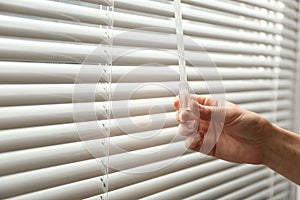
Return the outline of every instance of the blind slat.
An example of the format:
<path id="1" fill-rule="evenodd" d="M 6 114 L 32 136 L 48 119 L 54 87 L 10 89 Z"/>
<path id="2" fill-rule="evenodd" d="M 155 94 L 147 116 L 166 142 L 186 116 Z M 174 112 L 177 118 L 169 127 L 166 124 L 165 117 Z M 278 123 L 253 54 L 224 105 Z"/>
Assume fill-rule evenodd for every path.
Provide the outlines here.
<path id="1" fill-rule="evenodd" d="M 237 178 L 245 174 L 252 173 L 262 168 L 260 167 L 246 166 L 242 165 L 238 166 L 215 173 L 212 175 L 196 180 L 180 185 L 178 183 L 178 186 L 155 194 L 144 198 L 149 200 L 152 199 L 156 199 L 177 198 L 182 199 L 199 192 L 204 191 L 209 188 L 222 183 L 226 182 L 235 178 Z"/>
<path id="2" fill-rule="evenodd" d="M 60 166 L 22 173 L 11 176 L 4 177 L 0 179 L 1 183 L 8 183 L 1 190 L 6 192 L 10 195 L 17 195 L 24 194 L 35 191 L 42 190 L 56 186 L 84 180 L 103 175 L 102 168 L 100 162 L 94 159 L 81 162 L 73 163 L 62 166 Z M 185 169 L 194 165 L 204 163 L 212 160 L 211 158 L 197 159 L 199 154 L 192 154 L 186 155 L 180 158 L 175 158 L 164 160 L 160 157 L 161 161 L 157 158 L 158 162 L 156 164 L 155 160 L 152 160 L 153 163 L 144 166 L 140 166 L 141 169 L 151 169 L 155 166 L 162 166 L 167 165 L 171 163 L 173 164 L 171 168 L 167 168 L 163 171 L 156 171 L 150 175 L 156 177 L 162 174 L 168 174 L 176 171 L 181 169 Z M 42 191 L 37 193 L 39 193 L 47 195 L 48 191 Z M 43 176 L 43 174 L 47 174 L 47 176 Z M 28 181 L 28 185 L 24 183 Z M 33 192 L 32 196 L 36 195 Z M 97 191 L 101 193 L 101 190 Z M 20 187 L 22 188 L 20 191 Z M 115 171 L 114 169 L 111 170 Z"/>
<path id="3" fill-rule="evenodd" d="M 59 199 L 64 199 L 68 198 L 71 199 L 75 199 L 77 198 L 82 199 L 87 198 L 96 194 L 98 198 L 100 198 L 99 193 L 103 191 L 102 185 L 99 177 L 95 177 L 97 178 L 93 178 L 81 181 L 68 184 L 61 186 L 54 187 L 45 191 L 43 190 L 40 192 L 35 192 L 24 195 L 14 197 L 14 199 L 19 200 L 31 199 L 40 198 L 41 196 L 46 199 L 52 199 L 50 198 Z"/>
<path id="4" fill-rule="evenodd" d="M 279 193 L 275 195 L 274 194 L 274 199 L 279 200 L 283 199 L 287 199 L 289 196 L 289 192 L 288 191 L 284 191 Z"/>
<path id="5" fill-rule="evenodd" d="M 271 4 L 267 3 L 269 2 L 265 0 L 260 1 L 252 0 L 240 0 L 240 2 L 244 2 L 243 3 L 255 6 L 262 8 L 268 9 L 269 10 L 278 11 L 278 12 L 282 11 L 283 6 L 278 1 Z"/>
<path id="6" fill-rule="evenodd" d="M 252 18 L 256 18 L 265 20 L 279 23 L 280 21 L 281 20 L 277 17 L 273 15 L 257 11 L 257 10 L 250 9 L 246 7 L 238 6 L 240 5 L 230 4 L 220 1 L 212 0 L 208 2 L 204 1 L 190 0 L 183 0 L 184 3 L 200 7 L 203 7 L 211 9 L 216 10 L 222 11 L 228 13 L 232 13 L 240 15 L 247 16 Z"/>
<path id="7" fill-rule="evenodd" d="M 26 127 L 47 125 L 69 123 L 76 122 L 76 116 L 79 123 L 79 116 L 81 120 L 80 122 L 87 121 L 101 120 L 105 120 L 106 116 L 105 109 L 101 106 L 94 103 L 82 103 L 80 104 L 61 104 L 45 105 L 37 106 L 9 107 L 5 107 L 0 109 L 1 114 L 1 118 L 0 129 L 4 129 Z M 266 104 L 271 103 L 268 101 L 254 104 L 245 105 L 248 109 L 252 106 L 251 110 L 255 110 L 258 112 L 264 111 L 266 109 L 273 109 L 269 107 L 265 108 Z M 158 113 L 164 112 L 173 111 L 172 102 L 166 103 L 164 100 L 166 106 L 164 110 L 159 109 L 152 114 L 157 117 L 165 115 Z M 114 113 L 116 117 L 129 117 L 130 110 L 120 108 L 119 114 L 117 109 Z M 145 107 L 139 111 L 135 111 L 137 115 L 144 115 L 150 111 L 148 110 L 154 107 L 150 104 L 149 107 Z M 289 101 L 280 100 L 278 105 L 282 105 L 286 109 L 289 105 Z M 139 121 L 149 121 L 140 117 L 142 120 Z M 165 117 L 160 117 L 160 120 L 165 119 Z M 85 109 L 84 113 L 79 111 Z M 173 113 L 170 113 L 165 116 L 169 116 Z M 75 111 L 75 120 L 73 114 Z M 126 101 L 123 105 L 127 105 Z M 137 108 L 133 106 L 132 109 Z"/>
<path id="8" fill-rule="evenodd" d="M 47 126 L 25 128 L 5 130 L 2 130 L 0 133 L 1 139 L 0 144 L 0 152 L 5 152 L 9 151 L 26 149 L 47 146 L 63 144 L 75 142 L 79 142 L 83 140 L 90 140 L 97 139 L 101 138 L 101 136 L 96 128 L 91 128 L 94 127 L 95 122 L 82 122 L 74 124 L 66 124 Z M 264 114 L 265 117 L 272 119 L 272 117 L 277 117 L 277 121 L 290 118 L 290 113 L 286 111 L 282 111 L 275 114 Z M 84 135 L 84 138 L 80 138 L 77 132 L 77 127 L 80 127 L 80 134 Z M 112 127 L 115 135 L 121 134 L 120 130 L 115 129 Z M 271 95 L 263 91 L 269 99 Z M 250 93 L 249 96 L 253 96 L 255 95 Z M 235 96 L 240 96 L 238 92 Z M 136 144 L 137 147 L 140 144 Z M 247 99 L 250 101 L 252 99 Z"/>
<path id="9" fill-rule="evenodd" d="M 267 190 L 270 185 L 271 185 L 271 181 L 270 178 L 268 179 L 263 179 L 252 184 L 251 184 L 248 186 L 234 192 L 231 192 L 233 193 L 221 197 L 220 200 L 231 199 L 243 199 L 262 190 Z M 270 189 L 272 189 L 271 187 Z"/>
<path id="10" fill-rule="evenodd" d="M 39 1 L 29 0 L 16 1 L 12 2 L 8 0 L 4 0 L 0 2 L 0 11 L 16 13 L 28 15 L 58 19 L 70 21 L 75 21 L 88 23 L 101 24 L 107 24 L 107 18 L 104 12 L 100 12 L 100 10 L 71 4 L 54 1 L 43 0 Z M 61 8 L 65 8 L 62 10 Z"/>
<path id="11" fill-rule="evenodd" d="M 77 73 L 84 72 L 85 84 L 89 84 L 89 79 L 91 83 L 95 83 L 94 79 L 95 75 L 93 72 L 101 70 L 100 66 L 94 65 L 84 65 L 84 67 L 72 64 L 34 63 L 10 62 L 0 62 L 0 68 L 2 72 L 0 75 L 0 83 L 5 84 L 24 84 L 21 86 L 28 87 L 25 84 L 52 84 L 56 83 L 60 84 L 73 83 L 81 83 L 78 81 L 76 82 Z M 143 66 L 142 70 L 137 66 L 115 66 L 112 69 L 112 83 L 134 82 L 179 81 L 178 74 L 179 73 L 178 66 L 165 66 L 161 67 L 157 66 Z M 198 75 L 202 73 L 205 75 L 205 80 L 218 80 L 221 75 L 223 80 L 248 79 L 269 79 L 274 77 L 274 73 L 270 69 L 252 68 L 242 67 L 244 68 L 228 68 L 224 67 L 218 69 L 219 74 L 216 74 L 214 69 L 204 66 L 200 68 L 196 66 L 195 68 L 189 67 L 186 68 L 188 80 L 192 81 L 203 80 L 203 78 Z M 289 69 L 281 69 L 280 74 L 280 78 L 286 78 L 291 79 L 293 76 L 293 71 Z M 174 72 L 174 73 L 161 74 L 159 70 L 163 71 Z M 152 76 L 150 77 L 142 71 L 147 70 Z M 98 77 L 100 78 L 99 82 L 105 82 L 104 77 Z M 90 74 L 84 71 L 87 68 L 91 70 Z"/>
<path id="12" fill-rule="evenodd" d="M 227 169 L 232 173 L 235 169 L 234 164 L 225 162 L 221 164 L 218 162 L 207 163 L 213 166 L 205 167 L 205 164 L 203 165 L 193 167 L 193 169 L 182 170 L 172 174 L 158 178 L 150 180 L 123 188 L 109 192 L 108 194 L 110 198 L 115 199 L 121 196 L 127 199 L 133 199 L 144 198 L 151 195 L 155 194 L 159 194 L 158 192 L 166 190 L 191 181 L 199 179 L 203 180 L 205 176 L 208 178 L 217 174 L 218 171 Z M 220 181 L 226 180 L 225 175 Z M 150 188 L 146 190 L 142 188 Z M 204 185 L 209 183 L 207 181 Z M 199 188 L 192 188 L 195 189 L 201 189 Z M 209 174 L 212 176 L 206 176 Z M 241 167 L 236 167 L 239 168 Z M 181 196 L 176 196 L 179 197 Z"/>
<path id="13" fill-rule="evenodd" d="M 12 176 L 0 177 L 0 181 L 1 185 L 0 194 L 1 198 L 6 198 L 15 196 L 20 195 L 26 193 L 32 192 L 65 184 L 102 175 L 104 171 L 101 171 L 101 164 L 95 160 L 88 160 L 90 161 L 72 164 L 46 169 L 13 175 Z M 98 186 L 99 190 L 102 188 Z M 103 189 L 99 191 L 104 191 Z"/>
<path id="14" fill-rule="evenodd" d="M 21 3 L 15 2 L 11 3 L 11 2 L 7 0 L 0 2 L 2 10 L 14 12 L 25 12 L 25 14 L 37 12 L 37 14 L 47 17 L 49 15 L 54 14 L 56 20 L 59 16 L 63 16 L 63 20 L 67 17 L 81 21 L 100 24 L 106 23 L 102 20 L 106 18 L 105 14 L 98 11 L 98 9 L 88 9 L 83 7 L 77 6 L 64 6 L 65 10 L 58 9 L 65 4 L 57 2 L 44 1 L 38 2 L 30 0 L 23 0 L 27 2 Z M 198 36 L 211 37 L 247 41 L 255 41 L 263 43 L 272 44 L 277 43 L 274 39 L 270 39 L 267 37 L 262 36 L 258 34 L 256 35 L 249 33 L 243 32 L 237 33 L 236 31 L 226 30 L 225 29 L 221 31 L 217 28 L 199 25 L 191 24 L 185 24 L 184 29 L 185 34 Z M 140 16 L 136 16 L 128 14 L 114 12 L 114 26 L 119 26 L 125 28 L 140 28 L 151 27 L 151 30 L 155 30 L 161 32 L 174 32 L 174 21 L 166 20 Z M 35 9 L 32 10 L 32 6 L 28 5 L 35 5 Z M 62 15 L 55 15 L 55 14 L 62 12 Z M 22 9 L 18 9 L 19 5 Z M 138 21 L 135 19 L 139 19 Z"/>
<path id="15" fill-rule="evenodd" d="M 42 10 L 30 10 L 29 6 L 26 8 L 31 11 L 30 13 L 34 12 L 39 15 L 43 9 L 46 13 L 42 15 L 49 16 L 51 12 L 56 13 L 61 13 L 61 15 L 67 16 L 72 19 L 73 18 L 90 23 L 94 23 L 99 24 L 99 22 L 105 23 L 105 13 L 100 12 L 96 9 L 82 7 L 68 4 L 67 7 L 64 3 L 58 2 L 45 1 L 39 2 L 28 0 L 24 0 L 27 4 L 38 6 Z M 235 27 L 248 29 L 258 31 L 263 31 L 269 33 L 275 34 L 279 34 L 281 31 L 273 27 L 264 26 L 263 24 L 258 25 L 257 23 L 253 22 L 230 17 L 222 16 L 217 15 L 219 14 L 211 14 L 207 12 L 201 12 L 199 9 L 198 11 L 188 8 L 183 7 L 183 18 L 191 19 L 195 20 L 196 19 L 202 22 L 218 24 Z M 135 28 L 144 24 L 136 20 L 133 16 L 122 13 L 114 12 L 114 25 L 117 26 L 124 27 L 125 24 L 126 27 Z M 164 4 L 157 2 L 150 1 L 146 1 L 142 3 L 146 7 L 160 9 L 160 12 L 173 12 L 173 7 L 169 5 Z M 174 29 L 174 25 L 170 26 L 170 24 L 164 23 L 164 28 L 169 28 Z M 4 6 L 11 6 L 10 2 L 4 2 L 1 6 L 5 8 Z M 141 18 L 149 24 L 149 18 L 141 16 L 138 17 Z M 65 10 L 59 10 L 59 6 L 64 6 Z M 23 4 L 21 12 L 25 10 Z M 156 25 L 152 27 L 158 27 L 157 23 Z M 15 7 L 18 5 L 13 3 Z M 44 9 L 46 5 L 47 9 Z M 128 19 L 126 21 L 123 19 Z"/>
<path id="16" fill-rule="evenodd" d="M 76 194 L 77 190 L 81 191 L 79 195 L 80 197 L 84 198 L 92 196 L 98 194 L 98 197 L 101 192 L 101 188 L 100 181 L 99 177 L 89 179 L 85 180 L 56 187 L 24 195 L 16 198 L 19 199 L 34 199 L 42 196 L 45 198 L 70 198 L 75 197 L 73 198 L 78 198 L 78 196 L 74 197 L 74 193 Z M 143 167 L 148 167 L 152 165 L 165 165 L 171 162 L 173 163 L 172 168 L 165 168 L 165 171 L 161 172 L 157 171 L 154 175 L 153 173 L 152 176 L 157 176 L 161 173 L 162 174 L 174 172 L 174 170 L 182 169 L 187 168 L 196 164 L 199 164 L 207 162 L 211 160 L 211 158 L 206 158 L 202 160 L 198 159 L 198 153 L 192 153 L 194 154 L 185 155 L 175 160 L 174 158 L 167 160 L 160 161 L 156 163 L 152 163 L 149 165 Z M 92 176 L 98 176 L 99 172 L 99 168 L 95 168 L 94 170 L 90 170 L 90 174 L 95 174 Z M 71 177 L 78 176 L 74 172 Z M 82 173 L 84 173 L 86 169 L 83 169 Z M 96 191 L 95 193 L 91 193 L 91 191 Z M 97 161 L 93 160 L 94 164 Z M 90 165 L 95 167 L 95 164 Z"/>
<path id="17" fill-rule="evenodd" d="M 74 161 L 89 159 L 91 155 L 89 153 L 87 149 L 79 142 L 77 143 L 73 143 L 53 146 L 33 149 L 2 154 L 0 158 L 3 164 L 1 167 L 3 173 L 11 173 L 13 172 L 32 169 L 32 167 L 37 167 L 37 168 L 54 165 L 61 164 L 62 160 L 60 159 L 57 160 L 57 153 L 62 158 L 67 157 L 68 159 L 62 162 L 76 162 Z M 167 129 L 161 133 L 165 133 L 165 135 L 157 138 L 153 138 L 148 141 L 132 147 L 133 140 L 129 140 L 123 137 L 124 141 L 120 143 L 112 141 L 112 155 L 121 152 L 119 148 L 114 147 L 121 147 L 125 150 L 129 151 L 136 150 L 143 147 L 150 147 L 154 144 L 160 145 L 166 142 L 170 142 L 171 141 L 175 142 L 182 139 L 176 136 L 176 129 Z M 282 118 L 286 120 L 289 116 L 288 113 L 283 112 Z M 23 157 L 23 165 L 21 166 L 15 164 Z M 42 159 L 44 163 L 35 164 L 37 163 L 32 160 L 39 161 Z M 98 141 L 100 142 L 100 140 L 95 140 L 93 141 L 89 141 L 92 145 L 92 142 L 96 143 Z M 101 149 L 100 148 L 97 152 L 100 157 Z M 68 149 L 68 151 L 64 151 L 64 149 Z M 280 115 L 278 113 L 277 119 Z M 118 141 L 118 138 L 114 139 Z M 15 159 L 9 159 L 10 157 Z M 24 156 L 26 158 L 24 161 Z M 40 153 L 43 152 L 43 154 Z"/>
<path id="18" fill-rule="evenodd" d="M 99 148 L 97 144 L 98 140 L 96 140 L 94 144 L 93 141 L 80 142 L 46 147 L 45 147 L 21 151 L 11 152 L 3 154 L 0 158 L 3 164 L 1 166 L 1 175 L 5 175 L 33 170 L 55 166 L 92 159 L 96 156 L 103 157 L 104 155 L 103 149 Z M 140 163 L 149 163 L 166 158 L 174 157 L 183 154 L 185 150 L 184 142 L 182 141 L 176 142 L 176 138 L 173 143 L 156 146 L 143 149 L 136 149 L 137 153 L 132 153 L 130 157 L 127 157 L 128 154 L 119 154 L 122 152 L 120 150 L 116 151 L 114 156 L 110 156 L 110 165 L 120 170 L 125 169 L 133 168 Z M 153 154 L 153 152 L 158 152 L 160 151 L 166 155 L 158 157 Z M 17 165 L 15 164 L 18 163 L 18 159 L 23 159 L 23 166 Z M 94 145 L 99 149 L 91 149 L 85 145 Z M 145 159 L 141 153 L 148 154 Z M 9 156 L 14 156 L 13 159 L 8 160 Z M 129 150 L 132 150 L 132 147 L 125 147 Z M 123 163 L 130 161 L 134 163 Z M 139 162 L 135 161 L 135 159 L 139 159 Z M 174 152 L 167 152 L 171 150 Z M 42 160 L 44 162 L 38 162 Z M 126 142 L 124 143 L 129 146 Z M 101 145 L 98 143 L 100 148 Z M 44 155 L 40 154 L 44 153 Z"/>
<path id="19" fill-rule="evenodd" d="M 270 174 L 269 170 L 263 169 L 255 172 L 244 175 L 236 179 L 234 179 L 224 183 L 202 192 L 198 192 L 200 193 L 186 198 L 185 200 L 202 199 L 216 199 L 222 197 L 222 196 L 240 189 L 248 185 L 249 184 L 254 183 L 262 179 L 267 179 Z"/>
<path id="20" fill-rule="evenodd" d="M 101 43 L 105 40 L 107 30 L 95 27 L 91 27 L 80 25 L 62 23 L 30 19 L 25 19 L 16 17 L 0 15 L 0 34 L 10 36 L 27 37 L 52 40 L 58 40 L 76 42 Z M 237 43 L 219 40 L 214 40 L 202 38 L 191 37 L 191 40 L 187 40 L 185 46 L 186 50 L 202 50 L 202 47 L 208 51 L 213 51 L 235 53 L 235 52 L 249 54 L 271 55 L 275 56 L 281 53 L 280 49 L 275 49 L 264 47 L 259 47 L 249 44 L 237 44 Z M 142 46 L 161 48 L 176 48 L 176 39 L 175 35 L 166 35 L 150 33 L 144 33 L 136 31 L 114 30 L 114 36 L 115 34 L 114 43 L 116 45 L 129 45 Z M 284 30 L 282 34 L 286 33 L 290 37 L 296 37 L 296 33 L 291 31 Z M 234 48 L 231 46 L 237 46 Z"/>
<path id="21" fill-rule="evenodd" d="M 54 60 L 58 61 L 73 62 L 87 62 L 85 63 L 95 62 L 95 59 L 90 59 L 97 53 L 100 58 L 105 56 L 104 49 L 98 48 L 94 45 L 82 45 L 62 43 L 54 43 L 35 41 L 36 42 L 31 41 L 10 39 L 5 39 L 1 38 L 0 41 L 0 58 L 6 60 L 22 60 L 20 59 L 31 61 L 46 61 L 50 62 Z M 254 56 L 226 55 L 218 53 L 207 53 L 211 60 L 207 60 L 207 55 L 202 53 L 192 51 L 188 51 L 186 54 L 188 60 L 195 65 L 213 65 L 212 60 L 217 66 L 258 66 L 273 67 L 278 64 L 288 68 L 292 68 L 294 63 L 288 60 L 284 59 L 277 61 L 273 59 L 264 59 Z M 146 50 L 142 49 L 131 53 L 129 48 L 114 48 L 113 59 L 114 57 L 114 64 L 140 65 L 148 63 L 157 63 L 169 65 L 173 65 L 177 64 L 176 55 L 175 51 L 151 50 Z M 91 58 L 86 60 L 87 56 L 91 56 Z M 124 55 L 125 52 L 130 52 L 130 53 Z"/>
<path id="22" fill-rule="evenodd" d="M 99 119 L 103 118 L 103 113 L 102 108 L 105 103 L 94 103 L 93 106 L 91 101 L 102 101 L 106 99 L 101 95 L 104 94 L 101 84 L 87 84 L 83 86 L 68 84 L 56 84 L 22 85 L 16 84 L 18 85 L 4 85 L 0 86 L 0 105 L 5 106 L 40 105 L 45 104 L 65 104 L 60 106 L 66 107 L 67 111 L 72 109 L 72 105 L 66 105 L 69 103 L 82 103 L 80 104 L 73 105 L 73 107 L 93 107 L 97 108 L 97 115 Z M 120 105 L 134 106 L 134 105 L 126 103 L 125 94 L 123 98 L 116 98 L 118 97 L 117 93 L 127 86 L 127 90 L 132 89 L 139 88 L 139 86 L 145 85 L 144 83 L 136 84 L 124 83 L 124 85 L 122 83 L 114 85 L 115 87 L 113 99 L 118 100 L 124 99 L 125 101 L 120 101 Z M 142 100 L 148 105 L 156 105 L 161 103 L 166 106 L 166 112 L 171 109 L 167 106 L 173 99 L 160 99 L 158 95 L 154 95 L 159 98 L 156 98 L 152 100 L 148 99 Z M 149 89 L 156 84 L 153 82 L 149 82 L 145 89 L 137 89 L 136 93 L 131 96 L 128 96 L 129 99 L 135 99 L 140 96 Z M 204 87 L 205 81 L 196 83 L 195 81 L 193 89 L 199 93 L 203 93 L 210 89 Z M 223 81 L 226 90 L 230 91 L 234 91 L 237 89 L 234 84 L 227 83 L 226 81 Z M 161 84 L 161 87 L 167 86 L 177 92 L 179 90 L 172 85 L 165 82 L 157 82 L 157 84 Z M 113 110 L 116 115 L 122 108 L 118 107 L 117 100 L 114 103 L 115 108 Z M 81 91 L 85 88 L 91 92 L 94 87 L 98 93 L 94 94 L 93 98 L 89 97 L 94 93 L 86 91 Z M 152 91 L 162 92 L 167 90 L 156 86 Z M 130 110 L 132 114 L 137 107 L 122 109 L 126 111 Z M 282 82 L 281 86 L 283 86 L 286 79 L 282 79 L 278 82 Z M 51 109 L 56 110 L 54 105 L 48 105 Z M 249 80 L 244 80 L 244 85 L 247 85 L 247 81 L 250 82 Z M 0 111 L 5 112 L 4 107 L 2 107 Z M 281 96 L 281 90 L 277 93 Z M 161 95 L 167 97 L 173 95 Z M 45 109 L 46 105 L 40 107 Z M 136 103 L 143 102 L 136 100 Z M 199 87 L 203 86 L 202 89 L 196 88 Z M 229 100 L 235 101 L 233 98 Z M 91 102 L 85 104 L 83 102 Z M 7 109 L 15 109 L 10 107 Z M 91 110 L 87 110 L 87 112 L 91 112 Z M 160 102 L 154 102 L 154 100 L 158 101 Z M 263 92 L 257 91 L 259 93 Z"/>
<path id="23" fill-rule="evenodd" d="M 292 8 L 297 8 L 298 6 L 298 5 L 297 1 L 293 0 L 283 0 L 284 3 L 288 6 Z"/>
<path id="24" fill-rule="evenodd" d="M 183 19 L 190 21 L 209 23 L 220 25 L 228 27 L 240 28 L 249 30 L 258 31 L 274 34 L 280 34 L 280 30 L 275 28 L 276 27 L 269 26 L 265 26 L 251 21 L 247 21 L 236 18 L 218 15 L 217 13 L 211 14 L 208 12 L 201 12 L 203 11 L 187 8 L 185 8 L 183 4 L 182 6 L 182 11 Z"/>
<path id="25" fill-rule="evenodd" d="M 263 199 L 271 196 L 271 194 L 273 194 L 272 197 L 273 199 L 277 199 L 277 193 L 282 191 L 286 192 L 285 193 L 286 198 L 288 197 L 288 192 L 287 192 L 289 185 L 287 182 L 280 182 L 275 184 L 273 189 L 270 189 L 273 191 L 267 190 L 263 190 L 255 194 L 248 197 L 251 200 L 259 199 Z M 285 198 L 281 198 L 281 199 L 285 199 Z M 275 180 L 276 182 L 276 179 Z"/>

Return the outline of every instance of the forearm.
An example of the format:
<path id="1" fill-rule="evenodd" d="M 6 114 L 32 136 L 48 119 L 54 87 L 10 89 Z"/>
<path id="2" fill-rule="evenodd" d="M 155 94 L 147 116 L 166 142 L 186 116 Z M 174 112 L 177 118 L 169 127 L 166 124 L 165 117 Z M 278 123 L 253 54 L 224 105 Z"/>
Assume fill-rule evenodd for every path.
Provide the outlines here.
<path id="1" fill-rule="evenodd" d="M 264 164 L 292 181 L 300 185 L 300 136 L 296 134 L 286 130 L 280 128 L 270 124 L 268 124 L 265 130 L 266 135 L 268 136 L 265 148 L 264 157 Z"/>

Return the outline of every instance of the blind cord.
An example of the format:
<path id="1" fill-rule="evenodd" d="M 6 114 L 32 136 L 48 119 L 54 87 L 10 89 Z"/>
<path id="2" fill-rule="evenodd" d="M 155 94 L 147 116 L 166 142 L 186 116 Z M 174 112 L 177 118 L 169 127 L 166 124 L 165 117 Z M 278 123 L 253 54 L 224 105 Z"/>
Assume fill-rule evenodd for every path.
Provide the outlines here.
<path id="1" fill-rule="evenodd" d="M 181 1 L 182 0 L 174 0 L 174 7 L 175 17 L 176 27 L 177 45 L 179 64 L 180 81 L 179 90 L 179 94 L 180 104 L 181 110 L 190 110 L 190 95 L 189 88 L 186 71 L 186 64 L 184 52 L 185 51 L 184 46 L 183 30 L 182 23 Z"/>
<path id="2" fill-rule="evenodd" d="M 113 58 L 112 54 L 113 50 L 113 22 L 114 4 L 114 0 L 106 0 L 107 6 L 103 9 L 100 8 L 101 11 L 105 11 L 107 19 L 106 20 L 106 40 L 100 45 L 104 50 L 106 57 L 104 60 L 107 63 L 99 63 L 100 65 L 104 65 L 103 72 L 106 79 L 106 84 L 104 85 L 104 89 L 106 92 L 107 103 L 104 106 L 105 115 L 107 120 L 102 125 L 104 129 L 106 134 L 101 143 L 105 152 L 104 153 L 105 157 L 101 158 L 101 162 L 102 166 L 105 170 L 105 174 L 102 176 L 100 178 L 101 187 L 103 192 L 100 196 L 101 200 L 108 200 L 109 184 L 109 153 L 110 155 L 109 149 L 110 145 L 111 119 L 111 114 L 112 106 L 111 102 L 112 96 L 111 98 L 112 93 L 111 92 L 112 66 Z"/>

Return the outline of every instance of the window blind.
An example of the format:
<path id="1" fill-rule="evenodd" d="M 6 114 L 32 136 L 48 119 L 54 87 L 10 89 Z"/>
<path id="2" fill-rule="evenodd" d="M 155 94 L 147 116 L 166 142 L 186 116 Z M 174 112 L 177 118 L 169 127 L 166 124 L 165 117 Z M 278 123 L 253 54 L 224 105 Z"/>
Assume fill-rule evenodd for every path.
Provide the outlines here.
<path id="1" fill-rule="evenodd" d="M 0 0 L 0 7 L 0 158 L 0 198 L 29 199 L 185 199 L 264 199 L 268 198 L 288 199 L 292 192 L 290 183 L 279 175 L 261 166 L 239 165 L 222 161 L 187 151 L 184 146 L 184 138 L 177 134 L 177 124 L 172 101 L 178 93 L 179 79 L 173 1 L 167 0 L 117 0 L 113 1 L 99 0 L 14 0 Z M 188 78 L 191 90 L 195 93 L 221 95 L 225 92 L 226 99 L 260 114 L 281 127 L 291 130 L 294 113 L 293 106 L 296 60 L 298 21 L 298 2 L 293 0 L 276 1 L 258 0 L 225 1 L 215 0 L 208 1 L 182 0 L 181 4 L 186 54 L 189 62 L 187 68 Z M 108 165 L 108 170 L 102 167 Z"/>

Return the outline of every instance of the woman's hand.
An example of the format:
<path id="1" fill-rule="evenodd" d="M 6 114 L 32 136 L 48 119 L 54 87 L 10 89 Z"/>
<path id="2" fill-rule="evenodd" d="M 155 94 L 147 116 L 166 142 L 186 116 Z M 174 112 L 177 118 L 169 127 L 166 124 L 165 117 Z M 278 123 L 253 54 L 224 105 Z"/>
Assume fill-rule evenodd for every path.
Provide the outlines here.
<path id="1" fill-rule="evenodd" d="M 300 185 L 300 136 L 294 133 L 275 126 L 257 114 L 243 109 L 229 102 L 219 101 L 206 96 L 200 96 L 192 95 L 191 111 L 180 111 L 179 99 L 174 101 L 174 106 L 177 110 L 176 117 L 179 123 L 179 133 L 184 136 L 187 136 L 186 145 L 189 149 L 201 152 L 225 160 L 238 163 L 263 164 L 271 168 L 277 172 Z"/>
<path id="2" fill-rule="evenodd" d="M 186 143 L 187 148 L 197 151 L 225 160 L 238 163 L 263 164 L 264 162 L 266 144 L 270 136 L 265 130 L 266 127 L 271 126 L 269 122 L 257 114 L 243 109 L 229 102 L 223 102 L 224 106 L 220 106 L 221 102 L 206 96 L 201 96 L 195 95 L 192 96 L 191 111 L 181 111 L 178 98 L 174 102 L 174 106 L 177 110 L 176 118 L 179 123 L 179 133 L 184 136 L 187 136 Z M 211 146 L 209 152 L 205 152 L 205 146 Z"/>

